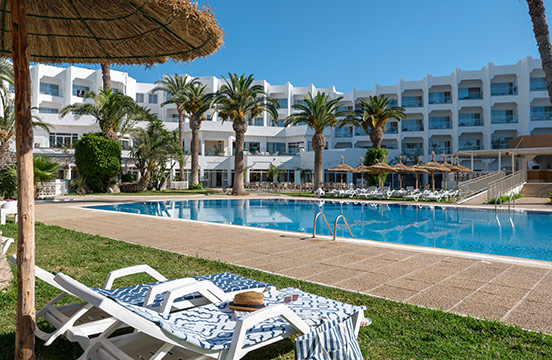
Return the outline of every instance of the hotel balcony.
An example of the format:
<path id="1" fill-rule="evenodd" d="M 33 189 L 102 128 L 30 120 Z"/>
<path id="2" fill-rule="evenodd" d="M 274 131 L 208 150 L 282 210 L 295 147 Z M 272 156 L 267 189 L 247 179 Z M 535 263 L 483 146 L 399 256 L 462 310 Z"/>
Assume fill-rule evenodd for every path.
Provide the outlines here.
<path id="1" fill-rule="evenodd" d="M 407 108 L 412 108 L 423 107 L 423 98 L 420 96 L 403 96 L 402 99 L 402 107 Z"/>
<path id="2" fill-rule="evenodd" d="M 452 103 L 452 99 L 451 95 L 449 91 L 445 91 L 447 92 L 430 92 L 429 95 L 428 100 L 429 104 L 448 104 Z"/>
<path id="3" fill-rule="evenodd" d="M 461 100 L 478 100 L 483 99 L 483 94 L 480 88 L 459 88 L 458 91 L 458 99 Z"/>
<path id="4" fill-rule="evenodd" d="M 474 127 L 483 126 L 483 119 L 481 115 L 482 114 L 474 113 L 470 113 L 468 114 L 459 114 L 458 119 L 458 126 L 461 127 Z"/>
<path id="5" fill-rule="evenodd" d="M 452 129 L 452 124 L 451 117 L 447 116 L 435 116 L 433 117 L 429 117 L 429 129 L 432 130 L 439 130 Z"/>
<path id="6" fill-rule="evenodd" d="M 518 115 L 514 114 L 509 111 L 496 110 L 492 110 L 491 113 L 491 124 L 509 124 L 518 123 Z"/>
<path id="7" fill-rule="evenodd" d="M 481 150 L 482 148 L 480 139 L 461 139 L 459 140 L 458 149 L 460 151 L 464 151 Z"/>
<path id="8" fill-rule="evenodd" d="M 518 90 L 517 86 L 514 86 L 514 83 L 508 82 L 502 82 L 500 83 L 491 83 L 491 95 L 494 96 L 499 96 L 518 95 Z"/>
<path id="9" fill-rule="evenodd" d="M 530 115 L 530 120 L 533 121 L 548 121 L 552 120 L 552 107 L 550 106 L 531 106 Z"/>
<path id="10" fill-rule="evenodd" d="M 401 121 L 401 126 L 402 132 L 417 132 L 424 131 L 423 120 L 419 119 L 420 120 L 416 120 L 412 119 L 412 120 Z"/>

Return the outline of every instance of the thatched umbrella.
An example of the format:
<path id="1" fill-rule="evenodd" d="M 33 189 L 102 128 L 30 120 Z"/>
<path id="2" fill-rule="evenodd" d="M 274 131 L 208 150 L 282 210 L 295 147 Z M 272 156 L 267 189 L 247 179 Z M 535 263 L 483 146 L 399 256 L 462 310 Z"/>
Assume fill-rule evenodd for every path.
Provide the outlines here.
<path id="1" fill-rule="evenodd" d="M 419 187 L 418 180 L 418 173 L 424 173 L 429 174 L 429 171 L 425 169 L 421 163 L 421 157 L 418 157 L 417 163 L 411 167 L 415 172 L 416 170 L 416 189 L 420 188 Z"/>
<path id="2" fill-rule="evenodd" d="M 344 158 L 345 157 L 341 156 L 341 163 L 327 170 L 327 171 L 336 172 L 340 172 L 341 178 L 340 176 L 341 184 L 341 188 L 343 184 L 343 172 L 355 172 L 354 168 L 344 163 Z"/>
<path id="3" fill-rule="evenodd" d="M 403 164 L 402 160 L 402 156 L 400 156 L 399 159 L 399 163 L 398 163 L 392 167 L 396 170 L 395 171 L 399 173 L 400 187 L 401 191 L 402 189 L 402 173 L 415 173 L 423 171 L 430 173 L 423 169 L 419 169 L 412 167 L 406 166 L 408 165 Z M 417 178 L 417 173 L 416 176 L 416 184 L 418 179 Z"/>
<path id="4" fill-rule="evenodd" d="M 456 173 L 456 190 L 459 190 L 459 173 L 462 172 L 473 172 L 473 170 L 463 166 L 459 164 L 458 156 L 456 156 L 456 164 L 449 164 L 446 162 L 446 158 L 444 154 L 444 165 L 448 166 L 450 170 Z"/>
<path id="5" fill-rule="evenodd" d="M 209 8 L 199 9 L 187 0 L 142 0 L 138 1 L 106 0 L 85 1 L 81 0 L 44 0 L 40 1 L 13 0 L 4 2 L 2 9 L 2 35 L 0 52 L 3 56 L 12 57 L 15 77 L 16 148 L 18 169 L 18 245 L 17 254 L 18 276 L 18 292 L 16 340 L 16 358 L 34 358 L 35 309 L 34 304 L 34 240 L 33 131 L 30 100 L 31 90 L 29 62 L 146 64 L 163 63 L 169 60 L 184 61 L 211 54 L 222 45 L 222 32 Z"/>
<path id="6" fill-rule="evenodd" d="M 364 188 L 363 182 L 364 174 L 367 173 L 372 173 L 372 170 L 371 172 L 370 168 L 363 164 L 363 159 L 361 156 L 360 160 L 360 164 L 356 167 L 354 168 L 354 172 L 357 173 L 361 173 L 361 188 Z"/>
<path id="7" fill-rule="evenodd" d="M 379 186 L 380 187 L 382 187 L 382 181 L 381 174 L 386 173 L 392 172 L 396 172 L 396 170 L 391 166 L 384 162 L 379 162 L 368 167 L 373 173 L 378 174 Z"/>
<path id="8" fill-rule="evenodd" d="M 432 152 L 432 161 L 422 164 L 423 168 L 431 172 L 432 178 L 432 191 L 435 191 L 435 182 L 434 173 L 437 172 L 441 172 L 446 173 L 451 171 L 448 168 L 444 166 L 440 163 L 435 161 L 435 152 Z"/>

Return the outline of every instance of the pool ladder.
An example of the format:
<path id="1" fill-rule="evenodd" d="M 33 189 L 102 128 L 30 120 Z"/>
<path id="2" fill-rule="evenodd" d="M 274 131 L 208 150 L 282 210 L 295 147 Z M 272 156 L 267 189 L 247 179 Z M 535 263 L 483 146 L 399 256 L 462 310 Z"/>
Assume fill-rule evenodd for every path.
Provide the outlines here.
<path id="1" fill-rule="evenodd" d="M 516 194 L 512 192 L 510 195 L 509 194 L 507 205 L 508 203 L 508 210 L 510 213 L 512 202 L 513 204 L 513 208 L 515 208 L 516 204 Z M 500 203 L 500 207 L 501 207 L 503 203 L 502 200 L 502 193 L 500 192 L 498 192 L 495 202 L 495 212 L 497 209 L 498 204 L 499 206 L 499 201 Z"/>
<path id="2" fill-rule="evenodd" d="M 333 240 L 336 240 L 336 230 L 339 219 L 343 219 L 343 220 L 350 235 L 352 239 L 353 237 L 352 232 L 348 223 L 344 215 L 342 214 L 338 215 L 334 221 L 333 232 L 325 215 L 322 211 L 321 211 L 315 215 L 313 222 L 313 231 L 312 238 L 316 238 L 316 228 L 317 220 L 319 216 L 322 216 L 325 222 L 330 233 L 333 237 Z"/>

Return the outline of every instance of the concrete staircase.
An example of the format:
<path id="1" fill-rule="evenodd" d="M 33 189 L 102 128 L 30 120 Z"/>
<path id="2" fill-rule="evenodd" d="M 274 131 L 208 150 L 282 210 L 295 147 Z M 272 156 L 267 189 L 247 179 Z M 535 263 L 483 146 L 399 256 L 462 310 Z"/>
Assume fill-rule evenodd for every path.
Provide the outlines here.
<path id="1" fill-rule="evenodd" d="M 522 189 L 521 193 L 524 197 L 543 198 L 548 198 L 551 196 L 548 194 L 552 193 L 552 183 L 544 183 L 532 182 L 528 182 Z"/>

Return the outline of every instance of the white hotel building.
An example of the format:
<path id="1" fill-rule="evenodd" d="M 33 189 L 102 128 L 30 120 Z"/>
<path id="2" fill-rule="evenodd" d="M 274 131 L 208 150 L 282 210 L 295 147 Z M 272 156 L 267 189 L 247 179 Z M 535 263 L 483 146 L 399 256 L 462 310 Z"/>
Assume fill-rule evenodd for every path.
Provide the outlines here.
<path id="1" fill-rule="evenodd" d="M 408 122 L 389 121 L 382 145 L 389 150 L 388 162 L 402 154 L 411 158 L 421 156 L 423 160 L 429 160 L 432 151 L 449 154 L 469 150 L 483 150 L 507 148 L 509 140 L 520 135 L 552 133 L 552 107 L 549 101 L 540 60 L 527 57 L 513 65 L 497 66 L 491 63 L 476 71 L 455 70 L 450 76 L 428 76 L 418 81 L 401 81 L 391 86 L 376 85 L 372 90 L 354 90 L 350 93 L 340 93 L 334 88 L 317 88 L 313 85 L 298 88 L 290 84 L 272 85 L 265 81 L 256 82 L 265 87 L 267 93 L 280 101 L 279 118 L 275 121 L 267 115 L 251 120 L 246 135 L 245 162 L 248 167 L 246 181 L 264 181 L 264 173 L 270 164 L 283 166 L 288 170 L 281 174 L 283 181 L 295 181 L 301 170 L 312 169 L 314 156 L 311 146 L 313 131 L 305 126 L 284 127 L 284 120 L 293 110 L 291 106 L 303 100 L 309 92 L 327 92 L 333 97 L 343 96 L 341 107 L 353 110 L 361 98 L 382 94 L 407 110 Z M 71 114 L 61 119 L 58 113 L 64 106 L 81 101 L 84 93 L 102 87 L 101 71 L 72 66 L 65 68 L 39 64 L 31 67 L 32 101 L 38 115 L 53 126 L 50 135 L 39 128 L 35 130 L 35 151 L 65 158 L 68 165 L 62 177 L 71 178 L 71 156 L 74 143 L 85 134 L 100 130 L 92 117 L 82 117 L 77 120 Z M 211 187 L 228 185 L 233 169 L 233 148 L 234 134 L 230 122 L 223 123 L 214 115 L 203 122 L 200 132 L 201 142 L 200 171 L 203 184 Z M 328 148 L 324 155 L 324 169 L 337 165 L 342 154 L 346 163 L 356 167 L 368 146 L 372 146 L 369 137 L 360 129 L 346 127 L 326 130 Z M 177 129 L 177 113 L 174 105 L 161 107 L 166 98 L 165 93 L 153 93 L 154 84 L 138 82 L 123 72 L 112 71 L 112 87 L 136 99 L 138 103 L 149 108 L 171 129 Z M 498 164 L 495 159 L 478 159 L 474 163 L 475 170 L 496 171 Z M 198 77 L 212 91 L 217 91 L 224 81 L 215 77 Z M 124 165 L 128 171 L 133 171 L 128 150 L 123 150 Z M 185 148 L 190 149 L 191 130 L 185 124 Z M 333 181 L 334 174 L 327 172 L 325 181 Z M 502 161 L 502 167 L 509 167 L 508 161 Z M 540 164 L 544 169 L 551 166 L 547 164 Z M 469 158 L 464 165 L 470 165 Z"/>

